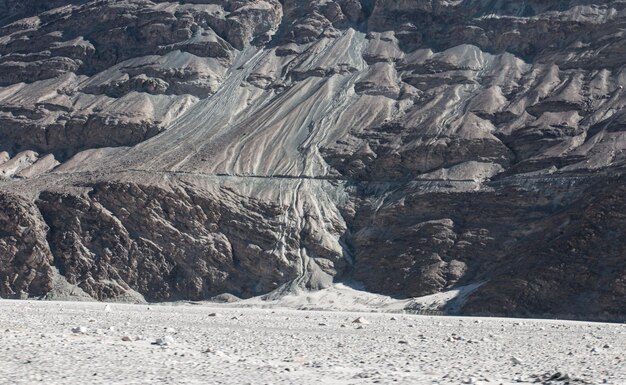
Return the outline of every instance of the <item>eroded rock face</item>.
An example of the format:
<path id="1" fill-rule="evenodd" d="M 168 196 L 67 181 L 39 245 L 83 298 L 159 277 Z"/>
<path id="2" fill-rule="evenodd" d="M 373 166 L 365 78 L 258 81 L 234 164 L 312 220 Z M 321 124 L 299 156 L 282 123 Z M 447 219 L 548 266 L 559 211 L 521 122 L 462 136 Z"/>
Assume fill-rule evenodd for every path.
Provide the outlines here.
<path id="1" fill-rule="evenodd" d="M 522 316 L 561 314 L 570 316 L 590 311 L 589 316 L 604 318 L 619 318 L 621 306 L 614 301 L 622 296 L 625 275 L 623 233 L 617 229 L 624 223 L 623 177 L 595 176 L 595 185 L 579 184 L 567 179 L 549 178 L 515 186 L 503 181 L 495 191 L 451 191 L 447 193 L 404 190 L 391 196 L 382 204 L 372 201 L 363 206 L 364 212 L 358 214 L 354 222 L 358 230 L 351 246 L 355 254 L 361 256 L 361 263 L 356 264 L 355 277 L 373 289 L 401 296 L 421 296 L 435 293 L 460 283 L 485 282 L 469 299 L 464 310 L 470 313 L 497 314 Z M 377 271 L 367 268 L 375 263 Z"/>
<path id="2" fill-rule="evenodd" d="M 264 222 L 268 228 L 258 228 L 252 214 L 238 204 L 237 197 L 222 196 L 220 201 L 198 196 L 182 187 L 173 191 L 135 185 L 97 184 L 87 197 L 48 193 L 42 194 L 37 203 L 45 219 L 52 227 L 49 237 L 49 242 L 61 272 L 70 283 L 80 283 L 80 287 L 88 293 L 100 299 L 118 296 L 131 286 L 151 300 L 166 300 L 184 298 L 200 299 L 225 292 L 246 296 L 268 292 L 296 276 L 294 267 L 268 255 L 277 241 L 276 220 L 271 219 L 278 214 L 275 208 L 259 207 L 265 215 Z"/>
<path id="3" fill-rule="evenodd" d="M 426 295 L 465 284 L 484 282 L 466 304 L 464 312 L 515 315 L 546 314 L 592 315 L 614 319 L 624 317 L 624 271 L 623 202 L 619 196 L 626 157 L 623 30 L 626 6 L 619 1 L 518 1 L 266 0 L 244 1 L 200 0 L 181 2 L 135 0 L 24 2 L 0 0 L 0 192 L 9 213 L 18 200 L 34 236 L 28 240 L 6 220 L 1 227 L 18 249 L 31 250 L 33 242 L 46 253 L 41 266 L 9 256 L 3 296 L 25 291 L 35 296 L 45 292 L 49 265 L 96 299 L 117 298 L 132 290 L 151 300 L 204 299 L 226 292 L 245 297 L 303 287 L 316 289 L 342 279 L 354 279 L 372 291 L 401 297 Z"/>
<path id="4" fill-rule="evenodd" d="M 597 182 L 598 186 L 586 189 L 578 199 L 557 208 L 553 215 L 545 216 L 536 222 L 537 231 L 529 234 L 524 242 L 511 243 L 507 249 L 510 257 L 499 263 L 494 277 L 471 296 L 464 311 L 476 313 L 488 313 L 495 309 L 501 314 L 514 315 L 556 314 L 573 315 L 587 313 L 589 317 L 600 319 L 619 319 L 623 311 L 619 302 L 624 296 L 626 271 L 624 264 L 625 249 L 623 232 L 618 230 L 626 221 L 624 213 L 624 176 L 617 178 L 605 178 Z"/>
<path id="5" fill-rule="evenodd" d="M 53 258 L 46 240 L 47 228 L 35 206 L 22 198 L 3 193 L 0 197 L 0 227 L 2 231 L 0 236 L 0 295 L 4 298 L 19 298 L 22 294 L 38 296 L 46 294 L 51 288 L 51 280 L 52 272 L 50 268 Z"/>
<path id="6" fill-rule="evenodd" d="M 281 6 L 274 1 L 185 4 L 142 1 L 67 2 L 59 1 L 44 6 L 36 2 L 8 2 L 3 6 L 15 17 L 30 16 L 0 26 L 0 95 L 0 133 L 6 138 L 3 149 L 12 150 L 27 148 L 53 153 L 66 159 L 80 150 L 96 147 L 134 145 L 161 132 L 191 104 L 216 92 L 237 51 L 254 42 L 258 44 L 267 42 L 280 21 Z"/>
<path id="7" fill-rule="evenodd" d="M 37 204 L 45 220 L 51 227 L 47 240 L 55 257 L 55 264 L 70 283 L 79 285 L 85 292 L 99 299 L 115 298 L 131 287 L 149 300 L 204 299 L 227 292 L 244 298 L 267 293 L 308 273 L 315 273 L 301 266 L 302 261 L 301 248 L 326 252 L 320 256 L 311 255 L 312 264 L 318 264 L 330 275 L 335 275 L 344 263 L 343 256 L 325 248 L 309 229 L 302 239 L 296 231 L 285 233 L 282 227 L 289 226 L 292 213 L 286 212 L 286 207 L 269 202 L 261 202 L 223 188 L 210 193 L 195 189 L 183 183 L 169 189 L 126 183 L 97 183 L 86 196 L 47 192 L 40 195 Z M 311 226 L 305 218 L 306 226 Z"/>

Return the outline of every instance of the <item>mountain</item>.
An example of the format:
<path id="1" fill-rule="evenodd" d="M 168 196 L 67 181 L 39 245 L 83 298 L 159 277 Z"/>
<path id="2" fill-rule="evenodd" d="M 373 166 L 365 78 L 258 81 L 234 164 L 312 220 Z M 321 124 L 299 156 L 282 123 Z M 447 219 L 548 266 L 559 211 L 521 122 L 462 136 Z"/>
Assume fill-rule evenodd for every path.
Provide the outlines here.
<path id="1" fill-rule="evenodd" d="M 401 298 L 422 296 L 469 284 L 479 284 L 460 310 L 462 314 L 566 316 L 613 320 L 626 318 L 626 92 L 626 1 L 561 0 L 538 1 L 464 0 L 209 0 L 175 1 L 120 0 L 72 1 L 0 0 L 0 297 L 47 296 L 59 291 L 61 281 L 93 299 L 203 300 L 225 292 L 244 297 L 329 287 L 334 281 L 357 282 L 369 291 Z"/>

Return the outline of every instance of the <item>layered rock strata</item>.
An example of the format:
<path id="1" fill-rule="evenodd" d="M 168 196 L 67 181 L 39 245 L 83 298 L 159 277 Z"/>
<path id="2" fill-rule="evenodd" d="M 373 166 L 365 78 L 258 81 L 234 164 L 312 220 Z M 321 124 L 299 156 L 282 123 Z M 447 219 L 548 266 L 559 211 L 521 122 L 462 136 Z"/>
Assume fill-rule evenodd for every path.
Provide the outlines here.
<path id="1" fill-rule="evenodd" d="M 335 0 L 331 1 L 267 0 L 243 1 L 199 0 L 181 2 L 126 0 L 37 2 L 0 0 L 0 180 L 0 296 L 10 297 L 51 293 L 56 273 L 95 299 L 108 300 L 137 292 L 148 300 L 206 299 L 226 292 L 242 297 L 323 288 L 338 280 L 361 283 L 367 290 L 400 297 L 425 295 L 472 283 L 483 283 L 460 310 L 466 314 L 563 315 L 613 319 L 626 317 L 626 252 L 623 175 L 626 158 L 623 27 L 626 22 L 626 3 L 619 1 L 459 1 Z"/>

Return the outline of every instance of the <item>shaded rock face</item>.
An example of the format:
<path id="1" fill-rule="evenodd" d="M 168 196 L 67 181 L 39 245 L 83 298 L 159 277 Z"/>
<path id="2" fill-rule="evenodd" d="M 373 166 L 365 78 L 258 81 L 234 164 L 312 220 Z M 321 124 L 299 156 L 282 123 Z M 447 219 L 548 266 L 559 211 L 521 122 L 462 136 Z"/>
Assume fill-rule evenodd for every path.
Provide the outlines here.
<path id="1" fill-rule="evenodd" d="M 227 292 L 242 297 L 324 287 L 337 280 L 356 280 L 372 291 L 401 297 L 426 295 L 470 283 L 485 282 L 468 300 L 464 312 L 512 315 L 556 314 L 614 319 L 624 317 L 625 241 L 621 228 L 625 206 L 620 196 L 626 155 L 623 31 L 626 5 L 617 1 L 530 1 L 264 0 L 246 1 L 198 0 L 181 2 L 129 0 L 39 2 L 0 0 L 0 202 L 2 243 L 2 296 L 45 295 L 56 271 L 96 299 L 120 298 L 132 290 L 151 300 L 203 299 Z"/>
<path id="2" fill-rule="evenodd" d="M 472 314 L 497 314 L 523 316 L 561 314 L 570 316 L 587 312 L 590 317 L 618 319 L 622 311 L 618 299 L 623 298 L 626 269 L 624 262 L 624 233 L 619 228 L 624 222 L 623 177 L 596 176 L 596 186 L 578 185 L 557 178 L 542 180 L 540 189 L 521 186 L 501 185 L 497 191 L 484 192 L 414 193 L 406 191 L 391 198 L 373 215 L 367 204 L 354 222 L 358 226 L 351 249 L 362 258 L 354 270 L 355 277 L 375 290 L 413 296 L 435 293 L 458 284 L 485 282 L 468 300 L 464 310 Z M 374 264 L 378 267 L 375 272 L 368 267 Z"/>
<path id="3" fill-rule="evenodd" d="M 4 194 L 0 196 L 0 225 L 2 230 L 0 237 L 0 295 L 5 298 L 19 297 L 23 294 L 29 294 L 39 296 L 46 294 L 51 288 L 51 272 L 50 265 L 53 258 L 46 240 L 46 234 L 48 229 L 36 208 L 29 202 L 15 196 Z"/>
<path id="4" fill-rule="evenodd" d="M 618 230 L 626 221 L 624 213 L 624 177 L 598 180 L 599 187 L 587 189 L 579 198 L 560 207 L 553 214 L 537 221 L 537 231 L 529 235 L 525 242 L 511 245 L 507 262 L 497 267 L 498 274 L 471 296 L 466 306 L 466 311 L 487 314 L 494 309 L 505 314 L 523 315 L 528 316 L 535 314 L 562 314 L 571 315 L 587 313 L 591 317 L 602 319 L 619 319 L 623 311 L 620 303 L 626 292 L 624 258 L 626 251 L 623 232 Z"/>
<path id="5" fill-rule="evenodd" d="M 300 265 L 299 249 L 308 241 L 294 232 L 285 235 L 281 228 L 286 225 L 284 208 L 272 203 L 259 202 L 223 189 L 214 194 L 203 193 L 183 184 L 171 190 L 128 183 L 97 183 L 86 196 L 47 192 L 40 195 L 36 203 L 49 226 L 48 243 L 55 258 L 54 264 L 70 283 L 79 285 L 84 291 L 98 299 L 116 298 L 132 287 L 149 300 L 204 299 L 226 292 L 242 297 L 248 297 L 267 293 L 305 274 Z M 326 251 L 324 260 L 329 274 L 336 274 L 333 265 L 343 265 L 343 256 Z"/>

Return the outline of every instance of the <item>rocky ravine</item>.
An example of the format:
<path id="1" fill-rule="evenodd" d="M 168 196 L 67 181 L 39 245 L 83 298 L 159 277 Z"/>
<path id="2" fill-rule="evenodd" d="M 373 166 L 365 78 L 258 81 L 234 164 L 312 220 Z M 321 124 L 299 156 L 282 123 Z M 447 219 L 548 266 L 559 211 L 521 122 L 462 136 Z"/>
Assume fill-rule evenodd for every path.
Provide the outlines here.
<path id="1" fill-rule="evenodd" d="M 626 208 L 624 167 L 626 163 L 625 58 L 626 2 L 621 1 L 345 0 L 326 1 L 270 0 L 240 1 L 202 0 L 179 2 L 149 1 L 4 1 L 0 1 L 0 220 L 0 296 L 5 297 L 54 295 L 59 278 L 100 301 L 142 296 L 148 300 L 204 299 L 226 292 L 245 297 L 300 288 L 319 289 L 339 280 L 359 281 L 367 290 L 400 297 L 428 295 L 460 285 L 483 282 L 461 309 L 464 314 L 561 315 L 612 320 L 626 318 Z"/>

